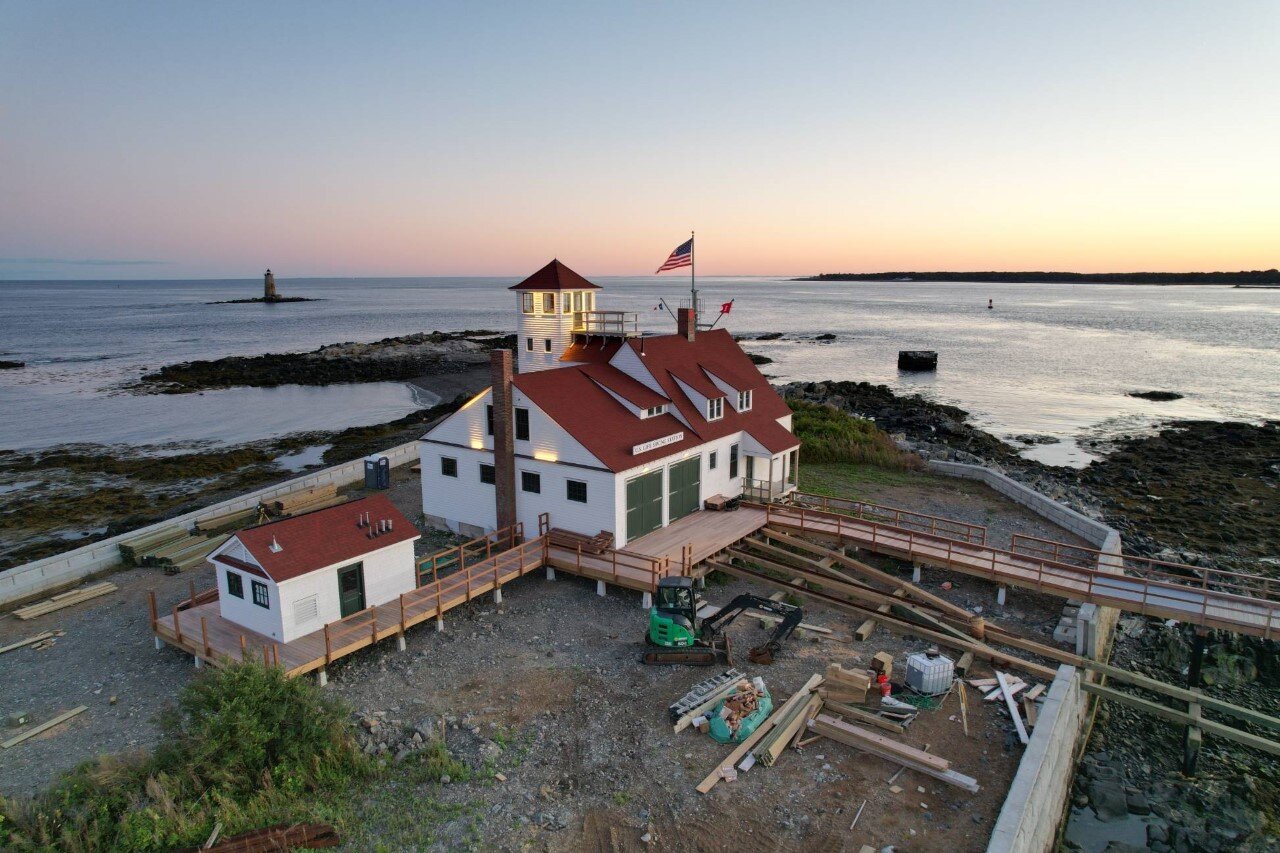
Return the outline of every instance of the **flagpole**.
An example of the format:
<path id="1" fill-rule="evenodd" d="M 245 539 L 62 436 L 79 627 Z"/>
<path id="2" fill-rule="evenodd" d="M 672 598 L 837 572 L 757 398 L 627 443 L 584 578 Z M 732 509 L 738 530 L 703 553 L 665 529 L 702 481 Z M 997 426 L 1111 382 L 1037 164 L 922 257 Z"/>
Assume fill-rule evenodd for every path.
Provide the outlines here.
<path id="1" fill-rule="evenodd" d="M 691 288 L 691 307 L 693 311 L 694 328 L 696 329 L 698 321 L 698 306 L 697 301 L 694 233 L 691 229 L 690 250 Z"/>

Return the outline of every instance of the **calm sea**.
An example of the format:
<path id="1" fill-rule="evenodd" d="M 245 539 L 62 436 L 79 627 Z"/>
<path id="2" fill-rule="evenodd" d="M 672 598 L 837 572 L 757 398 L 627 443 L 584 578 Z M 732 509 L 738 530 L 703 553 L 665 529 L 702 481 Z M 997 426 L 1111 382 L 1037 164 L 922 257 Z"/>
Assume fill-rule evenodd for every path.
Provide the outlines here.
<path id="1" fill-rule="evenodd" d="M 1054 435 L 1064 442 L 1034 451 L 1047 460 L 1079 464 L 1087 459 L 1074 439 L 1144 429 L 1164 418 L 1245 419 L 1280 418 L 1280 290 L 1032 284 L 816 283 L 769 278 L 712 278 L 699 281 L 707 306 L 734 300 L 732 312 L 720 323 L 739 335 L 785 332 L 785 340 L 751 343 L 749 348 L 776 361 L 763 369 L 778 380 L 845 379 L 881 383 L 968 409 L 979 424 L 1001 436 L 1031 433 Z M 513 327 L 514 299 L 505 290 L 515 278 L 281 279 L 283 292 L 320 301 L 278 305 L 207 305 L 210 301 L 258 295 L 259 281 L 0 282 L 0 358 L 28 362 L 26 370 L 0 371 L 0 448 L 31 448 L 77 442 L 136 445 L 245 441 L 298 430 L 339 428 L 389 420 L 430 402 L 401 383 L 218 391 L 184 396 L 135 396 L 118 388 L 148 369 L 184 360 L 305 350 L 340 341 L 366 341 L 420 331 Z M 674 323 L 656 304 L 687 297 L 688 279 L 676 277 L 603 278 L 599 307 L 638 311 L 644 328 L 670 330 Z M 900 374 L 895 367 L 898 349 L 936 349 L 941 355 L 936 374 Z M 1187 397 L 1170 404 L 1127 398 L 1127 390 L 1176 390 Z M 828 331 L 838 336 L 831 344 L 810 340 Z"/>

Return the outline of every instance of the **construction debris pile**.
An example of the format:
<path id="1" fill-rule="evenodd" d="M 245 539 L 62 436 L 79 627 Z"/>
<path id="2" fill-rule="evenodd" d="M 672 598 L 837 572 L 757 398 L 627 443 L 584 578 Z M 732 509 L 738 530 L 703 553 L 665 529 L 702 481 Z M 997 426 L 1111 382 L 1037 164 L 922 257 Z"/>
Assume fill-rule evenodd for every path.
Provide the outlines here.
<path id="1" fill-rule="evenodd" d="M 695 720 L 695 727 L 701 731 L 705 728 L 714 739 L 721 743 L 740 742 L 752 733 L 757 726 L 773 709 L 772 699 L 765 687 L 762 679 L 758 678 L 751 681 L 742 680 L 736 684 L 733 691 L 716 705 L 708 720 L 699 725 Z"/>

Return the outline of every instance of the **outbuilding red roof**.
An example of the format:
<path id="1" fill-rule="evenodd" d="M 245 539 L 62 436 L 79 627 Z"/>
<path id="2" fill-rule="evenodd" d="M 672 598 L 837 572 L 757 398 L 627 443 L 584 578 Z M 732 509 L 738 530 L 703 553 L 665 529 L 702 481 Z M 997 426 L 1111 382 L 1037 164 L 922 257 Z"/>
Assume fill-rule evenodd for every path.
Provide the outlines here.
<path id="1" fill-rule="evenodd" d="M 361 499 L 241 530 L 234 535 L 262 567 L 268 577 L 278 583 L 327 567 L 358 560 L 362 556 L 395 544 L 419 538 L 421 533 L 392 503 L 386 495 L 376 494 Z M 390 520 L 392 530 L 370 537 L 370 529 L 377 527 L 382 520 Z M 370 523 L 370 528 L 358 526 L 357 519 L 367 513 Z M 220 556 L 216 560 L 231 565 L 242 562 Z M 273 543 L 279 546 L 279 551 L 272 551 Z"/>
<path id="2" fill-rule="evenodd" d="M 525 291 L 593 290 L 601 289 L 554 258 L 551 262 L 518 284 L 508 290 Z"/>
<path id="3" fill-rule="evenodd" d="M 621 472 L 744 430 L 774 454 L 799 446 L 800 442 L 777 422 L 791 411 L 726 330 L 699 332 L 693 342 L 677 334 L 627 340 L 663 391 L 659 394 L 613 365 L 592 364 L 571 366 L 516 375 L 514 385 L 611 471 Z M 726 396 L 707 375 L 708 371 L 738 390 L 752 392 L 753 409 L 739 414 L 734 407 L 736 400 L 726 400 L 721 419 L 706 421 L 706 412 L 692 402 L 676 382 L 676 376 L 696 391 L 715 397 Z M 668 402 L 670 414 L 641 419 L 603 389 L 607 388 L 643 408 Z M 640 454 L 633 453 L 634 447 L 681 433 L 681 439 Z"/>

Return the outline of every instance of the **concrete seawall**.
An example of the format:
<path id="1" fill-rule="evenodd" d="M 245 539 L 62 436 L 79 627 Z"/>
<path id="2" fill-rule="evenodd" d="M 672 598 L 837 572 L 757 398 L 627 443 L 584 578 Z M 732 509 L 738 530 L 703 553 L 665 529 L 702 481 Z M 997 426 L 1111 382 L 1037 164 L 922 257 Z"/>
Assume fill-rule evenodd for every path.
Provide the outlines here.
<path id="1" fill-rule="evenodd" d="M 988 853 L 1041 853 L 1053 849 L 1064 812 L 1075 768 L 1074 754 L 1086 713 L 1086 695 L 1080 687 L 1082 674 L 1074 667 L 1063 665 L 1059 669 L 1039 712 L 1036 725 L 995 825 L 987 847 Z"/>
<path id="2" fill-rule="evenodd" d="M 364 463 L 362 458 L 327 468 L 269 487 L 230 499 L 144 527 L 95 542 L 63 553 L 24 564 L 0 573 L 0 607 L 9 606 L 74 585 L 86 578 L 120 564 L 119 543 L 148 532 L 178 525 L 189 527 L 202 519 L 253 507 L 260 502 L 313 486 L 332 484 L 341 486 L 362 481 L 364 476 Z M 414 441 L 381 451 L 393 467 L 418 460 L 418 442 Z"/>

